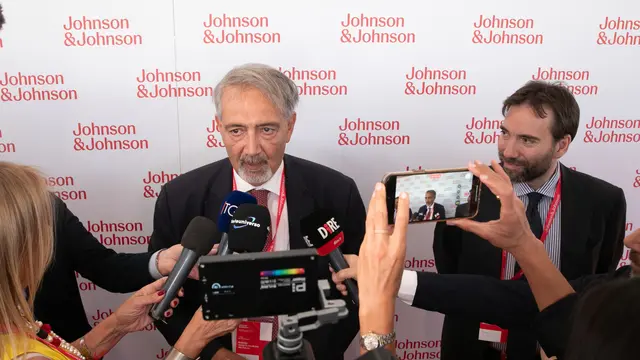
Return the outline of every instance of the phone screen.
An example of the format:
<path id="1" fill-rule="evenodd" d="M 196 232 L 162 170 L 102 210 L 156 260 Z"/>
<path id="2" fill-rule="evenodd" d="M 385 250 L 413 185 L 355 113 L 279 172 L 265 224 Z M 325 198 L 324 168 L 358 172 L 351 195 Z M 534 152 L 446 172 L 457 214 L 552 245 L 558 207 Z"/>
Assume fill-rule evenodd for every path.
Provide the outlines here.
<path id="1" fill-rule="evenodd" d="M 439 221 L 457 218 L 468 218 L 476 215 L 479 195 L 479 179 L 467 170 L 457 170 L 432 173 L 408 173 L 391 177 L 387 183 L 388 199 L 388 212 L 393 211 L 393 218 L 389 217 L 390 223 L 395 223 L 395 215 L 399 196 L 403 191 L 409 195 L 410 205 L 410 223 L 433 221 Z"/>

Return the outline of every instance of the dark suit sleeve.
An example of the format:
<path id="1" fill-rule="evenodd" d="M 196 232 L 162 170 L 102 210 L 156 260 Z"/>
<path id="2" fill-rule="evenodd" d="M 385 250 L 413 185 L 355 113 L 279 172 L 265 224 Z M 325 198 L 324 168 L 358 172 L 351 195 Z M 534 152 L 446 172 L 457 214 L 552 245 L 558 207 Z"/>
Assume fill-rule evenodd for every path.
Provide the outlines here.
<path id="1" fill-rule="evenodd" d="M 155 324 L 168 343 L 173 346 L 179 338 L 200 305 L 199 299 L 201 298 L 199 285 L 197 281 L 188 278 L 183 286 L 184 292 L 184 297 L 182 298 L 178 307 L 174 309 L 173 315 L 168 319 L 166 324 L 157 320 Z M 149 252 L 153 253 L 158 250 L 168 248 L 180 242 L 180 236 L 177 229 L 175 228 L 174 221 L 169 204 L 169 195 L 165 187 L 163 187 L 156 202 L 153 223 L 154 228 L 149 247 Z M 217 338 L 207 345 L 200 355 L 204 359 L 211 359 L 216 352 L 223 346 L 221 338 Z"/>
<path id="2" fill-rule="evenodd" d="M 568 343 L 571 329 L 572 315 L 578 299 L 578 295 L 574 293 L 554 303 L 539 313 L 535 319 L 533 327 L 539 342 L 546 355 L 550 357 L 555 356 L 562 358 L 565 353 L 566 344 Z"/>
<path id="3" fill-rule="evenodd" d="M 455 226 L 449 226 L 444 222 L 439 222 L 435 225 L 433 240 L 433 252 L 437 271 L 441 274 L 453 274 L 457 273 L 458 265 L 458 260 L 460 253 L 462 238 L 462 230 Z"/>
<path id="4" fill-rule="evenodd" d="M 418 284 L 412 306 L 429 311 L 439 312 L 443 314 L 463 317 L 477 321 L 491 323 L 506 328 L 521 326 L 529 326 L 536 318 L 539 312 L 535 299 L 526 280 L 500 280 L 486 276 L 461 274 L 444 275 L 428 272 L 418 272 Z M 607 274 L 585 276 L 569 282 L 576 292 L 581 293 L 607 279 Z"/>
<path id="5" fill-rule="evenodd" d="M 153 281 L 149 273 L 148 266 L 151 255 L 147 253 L 133 254 L 120 254 L 102 245 L 84 226 L 77 217 L 68 208 L 62 200 L 55 196 L 56 218 L 56 236 L 60 237 L 57 243 L 65 243 L 64 249 L 69 252 L 69 258 L 75 271 L 98 286 L 110 292 L 121 293 L 135 292 Z"/>
<path id="6" fill-rule="evenodd" d="M 626 218 L 627 207 L 624 193 L 622 189 L 616 188 L 616 194 L 607 200 L 613 203 L 605 225 L 605 229 L 604 233 L 603 242 L 601 246 L 596 269 L 596 273 L 605 273 L 615 271 L 621 258 L 624 247 L 623 241 L 625 236 Z"/>

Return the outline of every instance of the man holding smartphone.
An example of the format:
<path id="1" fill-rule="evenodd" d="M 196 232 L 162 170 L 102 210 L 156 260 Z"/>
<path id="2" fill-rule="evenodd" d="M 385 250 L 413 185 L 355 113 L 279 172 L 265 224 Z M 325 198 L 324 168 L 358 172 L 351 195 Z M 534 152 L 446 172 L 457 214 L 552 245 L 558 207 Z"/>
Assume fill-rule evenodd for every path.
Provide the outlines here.
<path id="1" fill-rule="evenodd" d="M 536 237 L 542 241 L 551 260 L 569 281 L 590 274 L 605 273 L 615 270 L 622 254 L 626 215 L 626 202 L 623 190 L 604 181 L 568 168 L 558 161 L 567 151 L 578 130 L 580 110 L 575 98 L 568 89 L 560 85 L 531 80 L 504 101 L 502 111 L 505 118 L 502 125 L 502 134 L 498 142 L 498 152 L 502 165 L 513 183 L 514 190 L 527 209 L 527 218 Z M 497 360 L 505 357 L 521 360 L 540 359 L 535 336 L 529 327 L 504 330 L 459 316 L 446 316 L 443 327 L 441 355 L 442 360 L 473 359 Z M 437 270 L 443 274 L 469 274 L 484 275 L 502 279 L 522 279 L 522 273 L 513 257 L 474 234 L 441 222 L 436 225 L 433 247 Z M 484 222 L 498 219 L 500 215 L 500 202 L 484 184 L 480 196 L 479 211 L 474 220 Z M 411 305 L 416 295 L 417 273 L 408 270 L 403 277 L 399 298 Z"/>

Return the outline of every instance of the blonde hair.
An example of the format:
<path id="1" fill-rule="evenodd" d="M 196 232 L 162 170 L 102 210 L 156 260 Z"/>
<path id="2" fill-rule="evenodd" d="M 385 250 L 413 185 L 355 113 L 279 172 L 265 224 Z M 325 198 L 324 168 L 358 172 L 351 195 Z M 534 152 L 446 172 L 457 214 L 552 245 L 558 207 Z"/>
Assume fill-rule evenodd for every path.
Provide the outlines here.
<path id="1" fill-rule="evenodd" d="M 0 161 L 0 333 L 5 332 L 9 336 L 0 337 L 0 358 L 3 350 L 8 346 L 16 352 L 26 347 L 26 335 L 29 331 L 28 324 L 34 323 L 33 310 L 34 298 L 53 253 L 54 227 L 54 214 L 52 194 L 48 190 L 44 177 L 36 169 L 26 166 Z M 28 293 L 28 299 L 24 296 L 25 289 Z"/>

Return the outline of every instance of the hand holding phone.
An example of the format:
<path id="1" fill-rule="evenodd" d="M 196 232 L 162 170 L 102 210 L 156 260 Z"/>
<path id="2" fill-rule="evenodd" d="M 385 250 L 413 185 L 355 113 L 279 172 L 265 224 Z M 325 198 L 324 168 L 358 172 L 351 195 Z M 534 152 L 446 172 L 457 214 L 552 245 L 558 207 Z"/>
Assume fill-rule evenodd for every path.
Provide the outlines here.
<path id="1" fill-rule="evenodd" d="M 382 181 L 386 187 L 389 224 L 395 223 L 395 216 L 399 193 L 405 192 L 409 195 L 410 203 L 410 224 L 464 218 L 472 218 L 477 215 L 480 197 L 481 181 L 466 168 L 454 168 L 452 169 L 430 170 L 417 170 L 389 173 L 385 175 Z"/>

